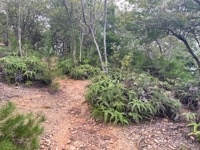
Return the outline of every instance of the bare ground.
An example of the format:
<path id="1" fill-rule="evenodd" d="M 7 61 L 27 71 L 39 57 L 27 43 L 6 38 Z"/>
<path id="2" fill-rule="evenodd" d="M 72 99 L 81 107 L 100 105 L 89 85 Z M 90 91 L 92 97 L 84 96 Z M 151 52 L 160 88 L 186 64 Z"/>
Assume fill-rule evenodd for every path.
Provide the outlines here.
<path id="1" fill-rule="evenodd" d="M 200 145 L 188 136 L 188 129 L 184 122 L 172 122 L 167 119 L 159 119 L 135 125 L 123 126 L 117 126 L 100 123 L 95 122 L 90 116 L 90 111 L 87 103 L 84 98 L 84 93 L 89 82 L 90 81 L 84 81 L 67 79 L 58 80 L 60 86 L 59 91 L 54 94 L 49 93 L 48 88 L 36 88 L 32 87 L 30 88 L 20 86 L 8 85 L 0 83 L 0 100 L 1 104 L 5 104 L 6 101 L 11 100 L 16 104 L 20 112 L 28 112 L 41 113 L 45 115 L 47 119 L 44 124 L 45 132 L 41 139 L 41 150 L 114 150 L 178 150 L 182 148 L 194 150 L 200 150 Z"/>

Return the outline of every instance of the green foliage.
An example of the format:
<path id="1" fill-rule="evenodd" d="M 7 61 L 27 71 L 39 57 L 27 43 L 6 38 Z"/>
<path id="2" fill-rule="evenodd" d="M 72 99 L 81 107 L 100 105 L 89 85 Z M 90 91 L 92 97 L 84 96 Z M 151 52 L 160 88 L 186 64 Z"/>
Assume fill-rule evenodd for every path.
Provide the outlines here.
<path id="1" fill-rule="evenodd" d="M 192 132 L 188 135 L 192 135 L 196 137 L 199 142 L 200 140 L 200 123 L 195 122 L 191 122 L 193 123 L 188 124 L 188 126 L 193 128 Z"/>
<path id="2" fill-rule="evenodd" d="M 164 57 L 155 57 L 151 58 L 148 56 L 146 56 L 144 52 L 140 51 L 134 51 L 132 55 L 132 62 L 131 60 L 132 66 L 129 67 L 131 67 L 138 71 L 144 71 L 149 72 L 152 76 L 156 77 L 160 80 L 163 81 L 167 81 L 170 79 L 176 80 L 177 78 L 182 80 L 183 81 L 187 81 L 192 79 L 193 77 L 193 76 L 192 72 L 188 69 L 192 66 L 188 65 L 190 64 L 190 61 L 183 57 L 176 57 L 169 60 Z"/>
<path id="3" fill-rule="evenodd" d="M 74 64 L 72 60 L 71 59 L 67 59 L 63 61 L 62 61 L 58 64 L 58 68 L 62 70 L 63 73 L 69 75 L 73 68 L 74 68 Z"/>
<path id="4" fill-rule="evenodd" d="M 2 64 L 2 68 L 5 80 L 10 83 L 19 82 L 34 81 L 38 81 L 48 85 L 52 82 L 53 77 L 49 69 L 48 68 L 46 63 L 42 62 L 41 61 L 41 60 L 34 56 L 31 56 L 22 58 L 15 56 L 7 56 L 9 57 L 4 57 L 0 59 L 0 61 Z"/>
<path id="5" fill-rule="evenodd" d="M 25 86 L 29 87 L 33 85 L 32 81 L 26 81 Z"/>
<path id="6" fill-rule="evenodd" d="M 198 108 L 198 99 L 199 101 L 198 94 L 198 87 L 199 89 L 198 83 L 194 82 L 187 82 L 189 83 L 179 84 L 179 85 L 175 87 L 175 97 L 181 100 L 179 101 L 186 106 L 191 109 L 193 109 L 193 110 Z"/>
<path id="7" fill-rule="evenodd" d="M 125 71 L 129 71 L 127 70 L 131 68 L 130 66 L 132 61 L 132 53 L 127 54 L 129 55 L 125 55 L 121 62 L 121 69 Z"/>
<path id="8" fill-rule="evenodd" d="M 3 140 L 0 144 L 0 149 L 3 150 L 21 150 L 17 148 L 13 143 L 8 140 Z"/>
<path id="9" fill-rule="evenodd" d="M 93 77 L 98 74 L 100 73 L 100 69 L 96 67 L 90 66 L 92 65 L 84 64 L 86 65 L 81 65 L 76 67 L 71 71 L 70 76 L 75 79 L 82 79 L 80 80 L 87 79 Z"/>
<path id="10" fill-rule="evenodd" d="M 121 74 L 118 72 L 116 73 L 111 73 L 111 75 L 103 75 L 97 76 L 94 80 L 93 78 L 93 83 L 89 86 L 87 91 L 85 95 L 87 100 L 91 104 L 92 108 L 92 116 L 101 120 L 104 120 L 104 122 L 110 122 L 123 124 L 127 124 L 130 122 L 134 122 L 139 123 L 141 120 L 150 119 L 155 116 L 168 117 L 172 119 L 176 118 L 179 112 L 180 103 L 177 100 L 169 99 L 161 85 L 162 85 L 160 81 L 153 77 L 149 75 L 143 74 L 127 73 Z"/>
<path id="11" fill-rule="evenodd" d="M 54 83 L 53 81 L 49 87 L 50 91 L 53 95 L 55 93 L 59 90 L 60 84 L 59 83 L 54 81 Z"/>
<path id="12" fill-rule="evenodd" d="M 193 121 L 197 120 L 198 116 L 196 113 L 193 113 L 190 112 L 186 113 L 181 114 L 185 117 L 186 121 Z"/>
<path id="13" fill-rule="evenodd" d="M 0 110 L 0 149 L 5 150 L 11 150 L 9 149 L 16 150 L 29 150 L 38 149 L 39 147 L 39 136 L 43 133 L 43 129 L 40 124 L 44 121 L 44 117 L 42 116 L 30 114 L 23 115 L 15 113 L 15 105 L 10 102 Z"/>

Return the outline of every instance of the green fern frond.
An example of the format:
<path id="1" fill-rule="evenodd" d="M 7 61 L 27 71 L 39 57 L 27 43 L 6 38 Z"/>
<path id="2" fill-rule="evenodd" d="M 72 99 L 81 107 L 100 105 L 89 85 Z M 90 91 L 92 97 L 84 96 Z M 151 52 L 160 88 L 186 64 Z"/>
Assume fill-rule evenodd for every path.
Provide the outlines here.
<path id="1" fill-rule="evenodd" d="M 137 113 L 133 112 L 129 112 L 128 115 L 137 123 L 141 122 L 139 121 L 143 119 L 143 117 Z"/>

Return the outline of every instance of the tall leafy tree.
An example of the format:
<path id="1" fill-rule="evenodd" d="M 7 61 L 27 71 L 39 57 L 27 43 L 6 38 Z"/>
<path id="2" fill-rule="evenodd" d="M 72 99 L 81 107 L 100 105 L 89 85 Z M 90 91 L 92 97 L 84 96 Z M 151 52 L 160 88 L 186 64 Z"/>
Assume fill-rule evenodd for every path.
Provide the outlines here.
<path id="1" fill-rule="evenodd" d="M 171 0 L 165 1 L 161 0 L 157 1 L 150 0 L 150 1 L 143 0 L 139 2 L 138 1 L 134 3 L 137 7 L 134 15 L 136 15 L 136 20 L 129 29 L 132 30 L 137 29 L 143 33 L 143 38 L 147 38 L 151 40 L 155 40 L 160 39 L 167 36 L 173 36 L 182 43 L 184 44 L 187 50 L 195 61 L 198 67 L 200 73 L 200 61 L 198 51 L 200 48 L 199 42 L 200 36 L 200 5 L 198 0 Z"/>

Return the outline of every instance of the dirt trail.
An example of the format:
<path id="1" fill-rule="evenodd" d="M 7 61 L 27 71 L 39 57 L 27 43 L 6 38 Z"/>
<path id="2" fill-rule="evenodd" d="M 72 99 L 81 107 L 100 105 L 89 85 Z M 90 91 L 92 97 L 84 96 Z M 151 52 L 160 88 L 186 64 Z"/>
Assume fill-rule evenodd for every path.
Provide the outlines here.
<path id="1" fill-rule="evenodd" d="M 188 130 L 183 123 L 175 123 L 171 122 L 166 119 L 161 119 L 156 121 L 148 122 L 144 124 L 126 126 L 126 127 L 107 125 L 95 122 L 90 116 L 88 105 L 84 98 L 84 94 L 86 87 L 89 83 L 89 81 L 83 81 L 68 79 L 61 79 L 63 80 L 58 80 L 60 87 L 59 91 L 54 94 L 50 94 L 46 88 L 32 88 L 10 86 L 0 83 L 0 99 L 2 104 L 10 99 L 15 103 L 21 112 L 28 112 L 41 113 L 45 115 L 47 119 L 45 123 L 44 122 L 45 133 L 42 137 L 41 144 L 41 149 L 46 150 L 123 150 L 151 150 L 171 150 L 180 149 L 182 146 L 192 150 L 200 150 L 199 145 L 187 136 Z"/>

